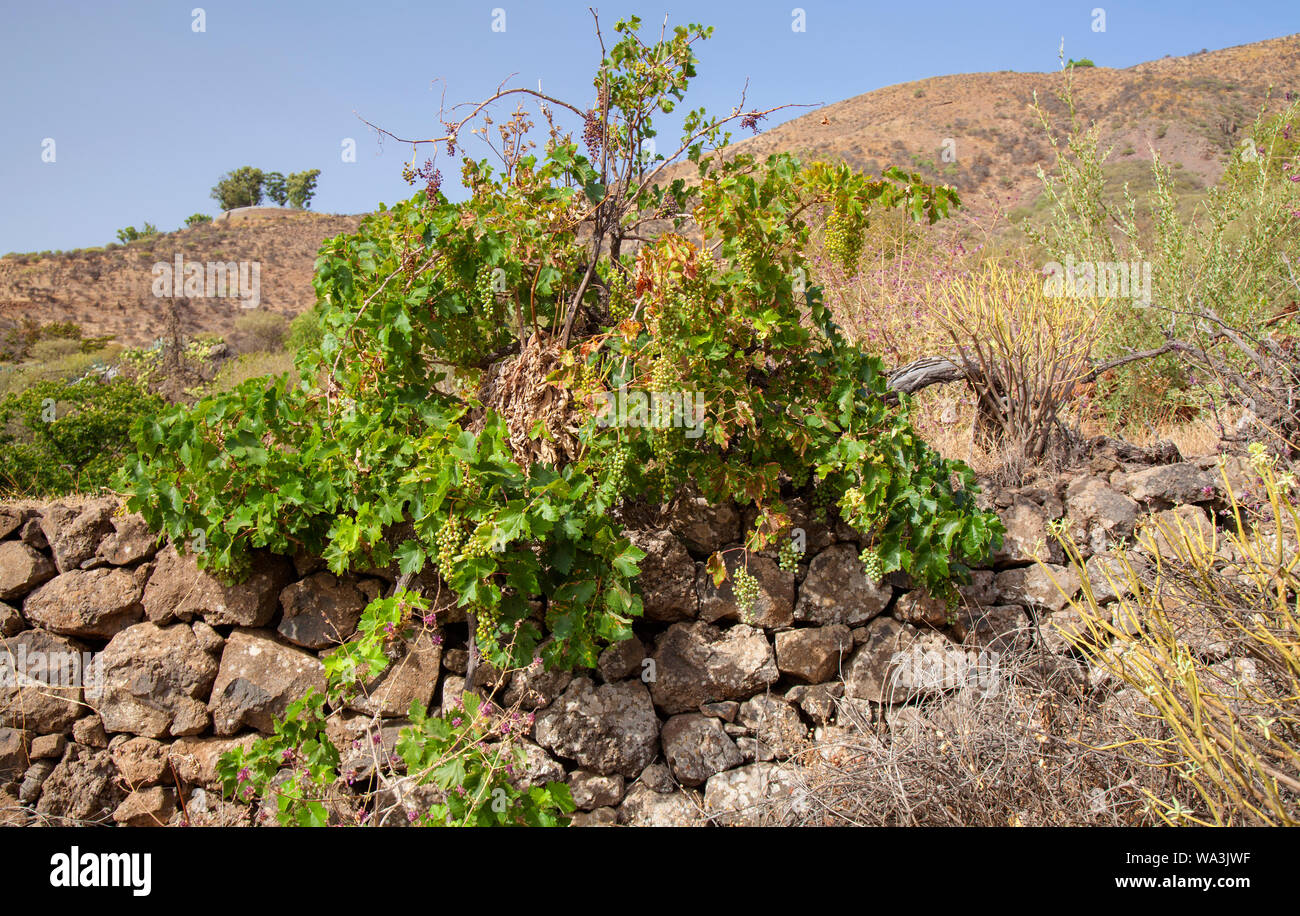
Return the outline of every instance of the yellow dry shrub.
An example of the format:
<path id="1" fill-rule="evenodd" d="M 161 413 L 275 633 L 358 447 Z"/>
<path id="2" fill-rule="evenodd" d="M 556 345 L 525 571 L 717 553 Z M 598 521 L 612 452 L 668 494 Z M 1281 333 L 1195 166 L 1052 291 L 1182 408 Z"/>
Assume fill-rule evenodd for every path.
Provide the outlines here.
<path id="1" fill-rule="evenodd" d="M 1231 523 L 1220 532 L 1198 511 L 1177 510 L 1153 516 L 1139 529 L 1133 546 L 1117 551 L 1101 582 L 1090 583 L 1075 545 L 1062 540 L 1083 580 L 1081 597 L 1070 602 L 1082 621 L 1067 637 L 1100 673 L 1129 688 L 1134 712 L 1125 736 L 1112 746 L 1137 762 L 1167 771 L 1166 793 L 1143 789 L 1153 810 L 1167 823 L 1218 825 L 1297 825 L 1300 821 L 1300 581 L 1300 516 L 1290 475 L 1281 474 L 1260 447 L 1253 447 L 1252 464 L 1260 479 L 1259 502 L 1245 503 L 1232 489 L 1226 469 L 1221 466 Z M 1098 594 L 1119 594 L 1114 603 L 1101 605 Z"/>
<path id="2" fill-rule="evenodd" d="M 1110 308 L 1105 301 L 1095 298 L 1045 295 L 1043 275 L 1028 268 L 988 262 L 977 271 L 930 285 L 926 296 L 976 391 L 985 435 L 1015 449 L 1022 457 L 1035 458 L 1045 455 L 1060 421 L 1061 408 L 1074 397 L 1092 372 L 1092 357 Z"/>

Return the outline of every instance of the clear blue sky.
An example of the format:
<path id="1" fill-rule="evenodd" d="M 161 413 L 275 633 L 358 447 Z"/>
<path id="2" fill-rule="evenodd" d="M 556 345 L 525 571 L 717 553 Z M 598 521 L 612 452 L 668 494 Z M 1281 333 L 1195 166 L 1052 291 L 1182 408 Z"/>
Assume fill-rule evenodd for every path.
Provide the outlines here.
<path id="1" fill-rule="evenodd" d="M 729 112 L 747 78 L 753 104 L 829 103 L 882 86 L 935 75 L 980 71 L 1056 69 L 1058 42 L 1064 36 L 1067 56 L 1092 58 L 1098 65 L 1122 67 L 1150 59 L 1230 46 L 1300 31 L 1300 0 L 951 0 L 831 2 L 820 0 L 601 3 L 525 0 L 470 2 L 147 0 L 6 0 L 0 23 L 0 253 L 104 245 L 121 226 L 148 222 L 173 230 L 192 212 L 217 212 L 208 192 L 222 172 L 244 164 L 285 172 L 321 168 L 314 210 L 359 213 L 411 194 L 399 174 L 410 148 L 378 140 L 357 119 L 357 113 L 403 136 L 431 135 L 444 83 L 449 104 L 480 99 L 515 71 L 518 82 L 587 103 L 598 56 L 587 6 L 596 5 L 606 28 L 633 10 L 655 27 L 667 13 L 672 23 L 697 21 L 716 26 L 714 39 L 705 45 L 692 104 Z M 341 142 L 350 136 L 357 141 L 357 162 L 341 162 Z M 791 10 L 798 5 L 806 11 L 806 32 L 793 32 Z M 56 162 L 41 162 L 43 139 L 55 139 Z M 191 11 L 203 6 L 206 31 L 193 32 Z M 492 32 L 493 9 L 505 9 L 506 31 Z M 1093 31 L 1093 8 L 1106 9 L 1106 31 Z"/>

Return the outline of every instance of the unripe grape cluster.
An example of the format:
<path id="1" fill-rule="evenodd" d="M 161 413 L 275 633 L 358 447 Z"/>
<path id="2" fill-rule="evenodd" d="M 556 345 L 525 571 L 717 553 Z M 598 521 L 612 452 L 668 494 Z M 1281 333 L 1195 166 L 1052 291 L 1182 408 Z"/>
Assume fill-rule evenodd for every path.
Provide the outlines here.
<path id="1" fill-rule="evenodd" d="M 757 242 L 748 237 L 742 236 L 739 240 L 739 249 L 736 259 L 737 265 L 751 281 L 755 279 L 761 256 L 761 249 Z"/>
<path id="2" fill-rule="evenodd" d="M 476 633 L 477 640 L 481 647 L 492 649 L 497 647 L 499 639 L 499 632 L 500 614 L 499 609 L 492 607 L 477 607 L 476 612 L 476 618 L 477 622 Z"/>
<path id="3" fill-rule="evenodd" d="M 860 224 L 845 210 L 837 206 L 827 220 L 824 241 L 825 250 L 846 269 L 850 269 L 856 264 L 863 246 L 863 234 Z"/>
<path id="4" fill-rule="evenodd" d="M 873 548 L 868 547 L 862 550 L 859 558 L 863 566 L 863 572 L 867 579 L 873 583 L 879 583 L 883 577 L 883 565 L 878 552 Z"/>
<path id="5" fill-rule="evenodd" d="M 747 568 L 741 567 L 735 573 L 733 579 L 733 590 L 742 621 L 749 621 L 752 617 L 752 612 L 759 596 L 759 584 L 756 578 L 749 573 Z"/>
<path id="6" fill-rule="evenodd" d="M 483 314 L 490 322 L 498 322 L 501 317 L 497 292 L 494 286 L 494 269 L 488 265 L 484 264 L 478 270 L 476 277 L 474 293 Z"/>
<path id="7" fill-rule="evenodd" d="M 625 273 L 621 270 L 614 269 L 611 273 L 609 284 L 609 292 L 608 309 L 612 320 L 617 323 L 631 317 L 635 307 L 635 301 Z"/>
<path id="8" fill-rule="evenodd" d="M 617 499 L 625 490 L 627 486 L 627 467 L 631 459 L 630 449 L 625 445 L 620 443 L 609 456 L 606 477 L 602 484 L 603 495 L 609 500 Z"/>
<path id="9" fill-rule="evenodd" d="M 786 572 L 795 572 L 799 562 L 804 555 L 804 550 L 792 536 L 784 540 L 779 549 L 779 567 Z"/>
<path id="10" fill-rule="evenodd" d="M 444 576 L 448 574 L 453 565 L 465 538 L 465 533 L 458 519 L 453 516 L 449 516 L 438 531 L 435 539 L 438 550 L 438 565 Z"/>

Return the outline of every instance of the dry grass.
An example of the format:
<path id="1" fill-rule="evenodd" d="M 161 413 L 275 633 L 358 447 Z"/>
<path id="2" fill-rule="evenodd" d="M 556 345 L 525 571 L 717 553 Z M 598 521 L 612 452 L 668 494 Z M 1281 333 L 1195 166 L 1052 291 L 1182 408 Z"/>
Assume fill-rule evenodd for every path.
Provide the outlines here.
<path id="1" fill-rule="evenodd" d="M 795 789 L 770 810 L 768 820 L 797 825 L 928 826 L 1130 826 L 1156 823 L 1141 789 L 1159 777 L 1103 746 L 1132 714 L 1122 697 L 1099 703 L 1075 662 L 1032 649 L 1000 657 L 993 684 L 973 685 L 914 705 L 894 706 L 873 722 L 848 703 L 841 708 L 839 733 L 805 753 L 789 773 Z"/>

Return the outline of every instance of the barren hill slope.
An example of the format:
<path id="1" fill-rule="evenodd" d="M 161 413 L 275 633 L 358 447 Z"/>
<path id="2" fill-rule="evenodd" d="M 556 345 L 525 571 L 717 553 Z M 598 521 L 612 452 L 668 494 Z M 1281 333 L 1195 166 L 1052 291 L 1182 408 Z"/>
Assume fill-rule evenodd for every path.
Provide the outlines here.
<path id="1" fill-rule="evenodd" d="M 1066 107 L 1056 96 L 1064 84 L 1063 73 L 1017 73 L 1007 71 L 938 77 L 886 87 L 834 103 L 736 144 L 737 148 L 763 156 L 782 149 L 829 160 L 841 160 L 870 172 L 893 164 L 958 187 L 967 208 L 976 213 L 1028 204 L 1039 192 L 1035 165 L 1050 169 L 1056 157 L 1031 106 L 1035 95 L 1057 129 L 1067 124 Z M 1271 110 L 1279 109 L 1287 92 L 1300 93 L 1300 34 L 1226 49 L 1148 62 L 1124 69 L 1074 67 L 1074 98 L 1083 123 L 1098 122 L 1104 146 L 1113 145 L 1112 164 L 1150 162 L 1150 146 L 1200 186 L 1218 179 L 1227 151 L 1242 141 L 1272 88 Z M 946 140 L 956 161 L 942 158 Z"/>
<path id="2" fill-rule="evenodd" d="M 153 296 L 153 266 L 161 261 L 172 265 L 179 254 L 185 263 L 257 261 L 260 265 L 260 307 L 290 316 L 302 312 L 316 302 L 311 283 L 316 254 L 323 240 L 358 228 L 359 216 L 334 216 L 297 211 L 255 213 L 238 220 L 208 224 L 151 237 L 124 246 L 63 252 L 45 256 L 25 255 L 0 257 L 0 327 L 15 325 L 26 317 L 38 322 L 71 321 L 80 324 L 87 336 L 114 335 L 118 342 L 138 345 L 150 343 L 164 333 L 168 300 Z M 189 333 L 227 333 L 242 310 L 238 298 L 208 298 L 181 313 L 182 329 Z"/>

